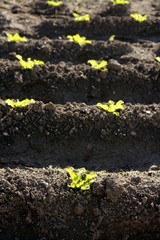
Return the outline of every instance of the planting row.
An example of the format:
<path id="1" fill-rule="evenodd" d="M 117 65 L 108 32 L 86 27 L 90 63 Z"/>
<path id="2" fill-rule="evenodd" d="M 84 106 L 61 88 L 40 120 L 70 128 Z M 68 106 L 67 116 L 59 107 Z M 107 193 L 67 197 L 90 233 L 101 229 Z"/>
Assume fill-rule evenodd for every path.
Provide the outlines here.
<path id="1" fill-rule="evenodd" d="M 27 9 L 23 10 L 16 5 L 10 8 L 10 11 L 17 15 L 17 23 L 16 28 L 13 24 L 10 17 L 5 13 L 8 13 L 4 11 L 1 16 L 1 29 L 19 31 L 23 34 L 33 36 L 32 31 L 36 31 L 37 37 L 47 36 L 51 38 L 57 38 L 57 36 L 64 36 L 64 34 L 75 34 L 75 30 L 82 34 L 86 34 L 90 36 L 108 36 L 112 34 L 116 34 L 122 37 L 122 36 L 127 37 L 127 36 L 134 37 L 141 36 L 151 37 L 155 36 L 156 38 L 160 37 L 159 25 L 160 25 L 159 9 L 160 7 L 158 2 L 152 1 L 147 3 L 144 9 L 144 1 L 135 2 L 131 1 L 130 4 L 118 5 L 106 2 L 99 2 L 99 7 L 95 9 L 90 3 L 87 3 L 89 11 L 84 13 L 84 7 L 86 11 L 86 7 L 83 2 L 81 7 L 77 6 L 77 7 L 72 3 L 68 1 L 61 6 L 55 7 L 48 6 L 47 1 L 38 1 L 34 4 L 28 4 Z M 37 13 L 43 15 L 42 22 L 38 21 L 38 24 L 35 24 L 35 19 L 33 16 L 37 17 Z M 26 22 L 25 18 L 18 18 L 18 14 L 21 14 L 22 11 L 28 18 Z M 133 14 L 141 14 L 143 15 L 138 17 L 133 17 Z M 80 15 L 74 15 L 76 10 Z M 30 18 L 30 13 L 32 14 L 32 18 Z M 88 14 L 86 18 L 82 17 Z M 29 22 L 30 28 L 27 27 Z"/>
<path id="2" fill-rule="evenodd" d="M 159 76 L 160 64 L 154 63 L 143 64 L 144 61 L 135 65 L 131 64 L 120 64 L 117 60 L 110 59 L 107 66 L 108 72 L 94 69 L 89 65 L 91 64 L 73 65 L 70 63 L 61 62 L 56 65 L 47 63 L 42 66 L 37 66 L 30 70 L 23 70 L 17 60 L 13 62 L 6 60 L 1 61 L 1 65 L 0 74 L 1 78 L 0 87 L 0 92 L 1 98 L 13 98 L 17 99 L 32 98 L 46 102 L 50 101 L 55 103 L 78 102 L 95 103 L 99 101 L 103 101 L 105 102 L 111 99 L 116 101 L 120 99 L 126 102 L 151 104 L 153 102 L 158 103 L 160 99 L 160 87 Z"/>
<path id="3" fill-rule="evenodd" d="M 52 103 L 43 104 L 42 102 L 33 103 L 32 106 L 13 108 L 7 104 L 13 104 L 1 101 L 0 109 L 1 121 L 0 131 L 1 137 L 1 153 L 0 160 L 1 166 L 19 164 L 27 166 L 45 166 L 50 165 L 63 167 L 69 165 L 76 167 L 84 166 L 95 170 L 100 169 L 142 169 L 148 169 L 149 165 L 159 164 L 159 149 L 160 151 L 159 140 L 160 132 L 159 125 L 160 115 L 159 116 L 160 106 L 155 104 L 149 105 L 133 105 L 125 104 L 119 115 L 114 113 L 115 109 L 111 110 L 107 109 L 107 105 L 88 106 L 83 103 L 70 103 L 63 105 L 56 105 Z M 122 109 L 120 105 L 117 109 Z"/>
<path id="4" fill-rule="evenodd" d="M 125 101 L 135 103 L 135 102 L 146 103 L 159 102 L 159 71 L 160 67 L 159 58 L 160 51 L 159 44 L 153 44 L 150 42 L 146 42 L 131 44 L 115 40 L 111 42 L 96 41 L 92 44 L 87 44 L 81 47 L 78 44 L 67 41 L 59 40 L 52 42 L 49 38 L 45 38 L 38 41 L 29 40 L 29 42 L 23 43 L 6 42 L 5 39 L 1 40 L 3 45 L 1 52 L 3 58 L 9 58 L 13 61 L 5 60 L 1 60 L 1 96 L 4 98 L 34 98 L 45 102 L 52 101 L 56 103 L 63 103 L 67 101 L 83 101 L 92 103 L 98 101 L 108 101 L 109 98 L 115 100 L 122 99 Z M 8 34 L 8 38 L 27 41 L 27 39 L 18 35 L 12 35 Z M 86 63 L 82 65 L 73 65 L 64 61 L 76 63 Z M 35 57 L 46 62 L 33 60 Z M 34 64 L 43 66 L 34 67 Z M 52 63 L 58 63 L 54 66 Z M 15 61 L 19 59 L 19 63 Z M 31 59 L 27 57 L 32 57 Z"/>
<path id="5" fill-rule="evenodd" d="M 46 169 L 29 168 L 25 169 L 0 169 L 1 204 L 0 213 L 1 216 L 0 221 L 1 230 L 0 235 L 1 239 L 11 239 L 13 236 L 19 239 L 32 239 L 37 240 L 42 239 L 61 239 L 72 240 L 76 239 L 78 234 L 79 239 L 87 240 L 90 239 L 108 239 L 113 240 L 126 239 L 130 240 L 145 239 L 153 239 L 158 240 L 160 236 L 159 231 L 160 218 L 158 213 L 160 205 L 159 206 L 160 183 L 158 180 L 160 177 L 160 173 L 153 170 L 148 172 L 112 173 L 104 173 L 102 172 L 97 174 L 97 180 L 92 186 L 91 191 L 78 192 L 69 188 L 68 185 L 69 181 L 65 171 L 59 168 L 55 169 L 50 167 Z"/>

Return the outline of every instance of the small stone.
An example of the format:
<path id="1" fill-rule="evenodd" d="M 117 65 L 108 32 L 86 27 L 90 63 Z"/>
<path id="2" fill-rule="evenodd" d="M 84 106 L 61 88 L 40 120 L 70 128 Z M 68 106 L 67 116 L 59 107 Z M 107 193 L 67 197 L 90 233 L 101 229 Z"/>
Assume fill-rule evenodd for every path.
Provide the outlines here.
<path id="1" fill-rule="evenodd" d="M 76 206 L 73 211 L 74 211 L 74 214 L 79 216 L 83 215 L 85 211 L 84 207 L 79 204 L 79 205 Z"/>
<path id="2" fill-rule="evenodd" d="M 136 135 L 137 137 L 137 133 L 135 131 L 131 131 L 130 134 L 130 135 L 135 137 Z"/>
<path id="3" fill-rule="evenodd" d="M 158 165 L 152 165 L 149 169 L 149 171 L 155 171 L 160 170 L 160 167 L 156 166 Z"/>
<path id="4" fill-rule="evenodd" d="M 101 215 L 100 210 L 97 208 L 93 208 L 93 212 L 96 217 Z"/>
<path id="5" fill-rule="evenodd" d="M 55 105 L 51 102 L 50 102 L 46 104 L 45 103 L 44 108 L 46 110 L 55 110 Z"/>

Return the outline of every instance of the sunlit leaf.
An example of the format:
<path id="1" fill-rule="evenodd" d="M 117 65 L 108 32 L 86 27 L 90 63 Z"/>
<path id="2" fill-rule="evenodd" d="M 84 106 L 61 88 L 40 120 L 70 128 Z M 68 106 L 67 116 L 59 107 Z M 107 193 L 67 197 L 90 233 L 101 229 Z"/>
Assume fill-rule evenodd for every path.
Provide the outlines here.
<path id="1" fill-rule="evenodd" d="M 106 103 L 102 104 L 104 103 L 97 103 L 96 106 L 101 109 L 102 109 L 107 112 L 113 113 L 115 115 L 119 116 L 119 111 L 123 110 L 124 108 L 123 104 L 125 103 L 121 100 L 119 100 L 116 104 L 114 101 L 110 100 L 109 99 L 108 103 L 104 104 Z"/>
<path id="2" fill-rule="evenodd" d="M 111 1 L 113 5 L 124 5 L 129 4 L 129 1 L 127 0 L 109 0 Z"/>
<path id="3" fill-rule="evenodd" d="M 13 108 L 23 108 L 31 104 L 34 104 L 35 102 L 35 100 L 33 99 L 25 99 L 21 101 L 18 100 L 16 101 L 9 99 L 8 98 L 5 102 L 10 106 Z"/>
<path id="4" fill-rule="evenodd" d="M 91 185 L 94 181 L 97 176 L 97 174 L 92 172 L 88 172 L 85 168 L 80 168 L 75 170 L 71 167 L 69 167 L 65 168 L 65 169 L 69 175 L 72 181 L 68 186 L 75 189 L 85 190 L 89 190 Z"/>
<path id="5" fill-rule="evenodd" d="M 111 35 L 108 40 L 111 42 L 113 42 L 115 39 L 115 35 Z"/>
<path id="6" fill-rule="evenodd" d="M 62 5 L 64 3 L 61 1 L 57 1 L 57 2 L 52 0 L 48 0 L 47 2 L 49 6 L 56 7 L 58 7 Z"/>
<path id="7" fill-rule="evenodd" d="M 92 60 L 88 60 L 87 63 L 91 64 L 92 68 L 97 69 L 95 70 L 100 70 L 106 72 L 108 72 L 107 65 L 108 65 L 107 61 L 103 60 L 99 62 L 95 61 L 97 60 L 90 59 Z"/>
<path id="8" fill-rule="evenodd" d="M 78 35 L 80 34 L 74 34 L 76 35 L 71 36 L 73 35 L 68 35 L 67 37 L 70 41 L 75 43 L 81 46 L 85 45 L 86 44 L 92 44 L 92 41 L 86 39 L 86 37 L 82 36 Z"/>
<path id="9" fill-rule="evenodd" d="M 130 14 L 131 17 L 136 21 L 140 23 L 141 23 L 147 20 L 147 15 L 142 15 L 138 13 L 133 13 L 135 14 Z"/>
<path id="10" fill-rule="evenodd" d="M 22 67 L 22 69 L 30 69 L 30 70 L 34 68 L 34 66 L 41 65 L 45 64 L 44 63 L 43 61 L 37 60 L 33 59 L 35 60 L 31 60 L 31 58 L 27 58 L 27 61 L 24 61 L 21 55 L 16 55 L 16 57 L 19 61 L 19 62 Z"/>
<path id="11" fill-rule="evenodd" d="M 90 15 L 88 14 L 82 15 L 82 16 L 76 13 L 73 13 L 74 19 L 76 22 L 90 21 Z"/>
<path id="12" fill-rule="evenodd" d="M 27 42 L 28 41 L 26 37 L 22 37 L 18 34 L 20 33 L 11 34 L 9 33 L 5 33 L 7 34 L 7 41 L 10 42 L 17 42 L 15 43 L 23 42 Z"/>

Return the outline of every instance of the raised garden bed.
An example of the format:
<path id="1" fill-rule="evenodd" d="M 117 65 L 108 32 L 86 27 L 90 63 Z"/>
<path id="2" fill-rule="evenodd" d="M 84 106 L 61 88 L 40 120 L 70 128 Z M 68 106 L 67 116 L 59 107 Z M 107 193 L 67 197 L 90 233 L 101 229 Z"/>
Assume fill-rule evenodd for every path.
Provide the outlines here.
<path id="1" fill-rule="evenodd" d="M 61 7 L 54 8 L 48 6 L 47 1 L 37 0 L 30 0 L 26 2 L 19 0 L 9 0 L 0 2 L 0 64 L 0 177 L 0 239 L 7 240 L 73 240 L 77 239 L 86 240 L 144 240 L 160 239 L 159 219 L 160 203 L 160 77 L 160 63 L 156 59 L 160 54 L 160 1 L 132 0 L 128 5 L 114 5 L 109 1 L 96 0 L 92 3 L 88 1 L 74 1 L 66 0 Z M 77 169 L 85 167 L 89 171 L 94 171 L 97 176 L 88 191 L 73 189 L 69 186 L 70 181 L 65 168 L 71 166 Z M 107 112 L 95 105 L 99 102 L 106 102 L 110 100 L 117 102 L 122 99 L 124 108 L 118 116 L 111 112 Z M 25 59 L 30 58 L 44 61 L 43 65 L 33 67 L 33 69 L 23 69 L 17 58 L 18 53 Z M 22 100 L 26 98 L 35 100 L 34 104 L 21 108 L 13 108 L 6 103 L 7 98 Z M 82 46 L 68 40 L 67 36 L 77 34 L 85 37 L 93 43 Z M 93 69 L 87 61 L 91 59 L 107 61 L 107 71 Z M 8 42 L 6 33 L 17 33 L 29 40 L 21 43 Z M 73 12 L 83 14 L 90 13 L 90 22 L 74 22 Z M 147 16 L 147 21 L 140 23 L 131 18 L 130 14 L 137 12 Z M 110 35 L 115 35 L 115 40 L 110 40 Z"/>

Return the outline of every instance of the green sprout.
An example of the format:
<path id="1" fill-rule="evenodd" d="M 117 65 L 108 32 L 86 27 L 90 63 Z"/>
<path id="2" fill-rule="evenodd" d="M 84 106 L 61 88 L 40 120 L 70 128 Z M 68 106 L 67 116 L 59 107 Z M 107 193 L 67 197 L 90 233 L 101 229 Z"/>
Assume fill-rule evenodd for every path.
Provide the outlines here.
<path id="1" fill-rule="evenodd" d="M 58 7 L 62 5 L 64 3 L 61 1 L 57 1 L 57 2 L 53 0 L 48 0 L 47 2 L 49 6 L 56 7 Z"/>
<path id="2" fill-rule="evenodd" d="M 142 15 L 138 13 L 133 13 L 135 14 L 130 14 L 131 17 L 136 21 L 140 23 L 141 23 L 147 20 L 147 15 Z"/>
<path id="3" fill-rule="evenodd" d="M 127 0 L 109 0 L 111 1 L 113 5 L 124 5 L 129 4 L 129 1 Z"/>
<path id="4" fill-rule="evenodd" d="M 20 102 L 18 98 L 17 101 L 11 100 L 12 99 L 8 99 L 4 101 L 6 102 L 6 103 L 13 108 L 23 108 L 27 106 L 35 103 L 35 100 L 34 99 L 30 99 L 29 101 L 29 99 L 25 99 L 21 101 Z"/>
<path id="5" fill-rule="evenodd" d="M 154 59 L 159 62 L 160 62 L 160 56 L 159 56 Z"/>
<path id="6" fill-rule="evenodd" d="M 92 41 L 88 40 L 86 40 L 86 37 L 82 36 L 81 36 L 78 34 L 72 36 L 70 35 L 67 36 L 67 37 L 70 41 L 80 45 L 81 46 L 85 45 L 86 44 L 92 44 Z"/>
<path id="7" fill-rule="evenodd" d="M 80 14 L 74 13 L 73 12 L 74 19 L 77 23 L 78 22 L 90 21 L 90 15 L 88 14 L 86 14 L 82 16 L 78 15 Z"/>
<path id="8" fill-rule="evenodd" d="M 108 40 L 108 41 L 113 42 L 115 39 L 115 35 L 111 35 Z"/>
<path id="9" fill-rule="evenodd" d="M 125 103 L 121 100 L 120 100 L 116 103 L 113 101 L 109 100 L 107 104 L 97 103 L 96 105 L 97 107 L 102 109 L 107 112 L 112 113 L 117 116 L 119 116 L 119 111 L 124 109 L 124 106 L 121 104 Z"/>
<path id="10" fill-rule="evenodd" d="M 70 188 L 82 190 L 84 191 L 85 190 L 90 190 L 90 188 L 91 184 L 96 180 L 94 180 L 97 176 L 97 174 L 96 173 L 87 171 L 85 168 L 80 168 L 76 170 L 75 171 L 72 167 L 69 167 L 65 168 L 65 169 L 69 175 L 72 182 L 68 185 Z"/>
<path id="11" fill-rule="evenodd" d="M 100 70 L 104 72 L 108 72 L 107 65 L 108 65 L 107 61 L 103 60 L 98 63 L 96 60 L 88 60 L 87 63 L 91 64 L 92 68 L 97 69 L 95 70 Z"/>
<path id="12" fill-rule="evenodd" d="M 26 37 L 22 37 L 18 34 L 20 33 L 11 34 L 9 33 L 5 33 L 7 34 L 7 41 L 10 42 L 17 42 L 15 43 L 23 42 L 27 42 L 27 38 Z"/>
<path id="13" fill-rule="evenodd" d="M 42 65 L 45 63 L 43 61 L 37 60 L 33 59 L 35 60 L 31 60 L 31 58 L 27 58 L 27 61 L 24 61 L 21 55 L 16 55 L 16 57 L 19 61 L 19 62 L 23 69 L 29 69 L 31 70 L 35 67 L 33 66 Z"/>

